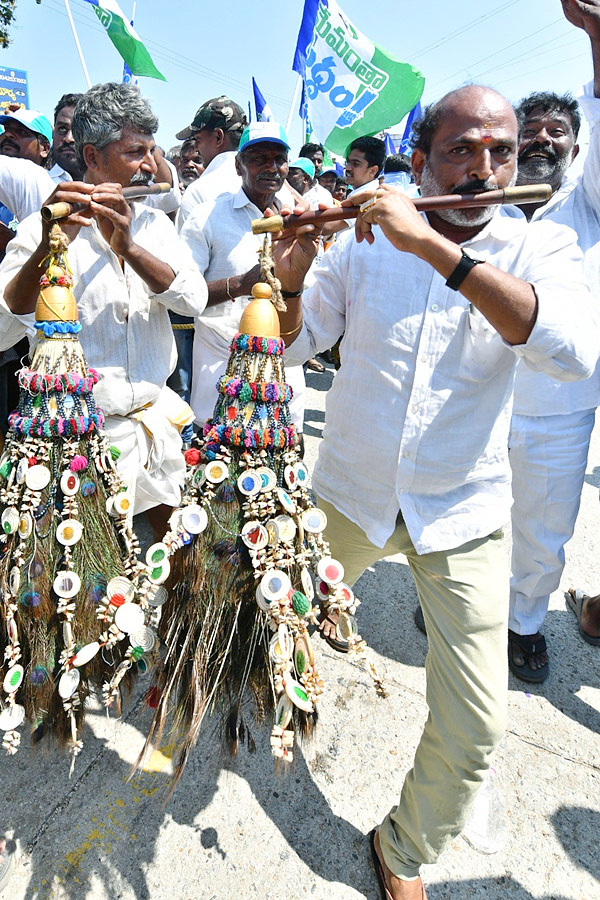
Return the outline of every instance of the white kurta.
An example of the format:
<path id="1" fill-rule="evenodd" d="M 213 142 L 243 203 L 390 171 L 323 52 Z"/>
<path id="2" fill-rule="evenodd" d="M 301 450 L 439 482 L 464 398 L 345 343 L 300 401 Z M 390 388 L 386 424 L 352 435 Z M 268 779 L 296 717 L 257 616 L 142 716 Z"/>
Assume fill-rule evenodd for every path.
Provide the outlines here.
<path id="1" fill-rule="evenodd" d="M 101 378 L 94 392 L 96 400 L 107 416 L 107 430 L 112 439 L 129 441 L 133 456 L 123 453 L 120 462 L 139 483 L 137 512 L 160 503 L 176 504 L 179 500 L 184 468 L 178 429 L 186 415 L 176 395 L 166 387 L 166 381 L 175 364 L 176 350 L 168 315 L 169 309 L 187 316 L 198 315 L 204 308 L 207 298 L 206 284 L 171 222 L 163 213 L 134 202 L 133 206 L 132 237 L 138 244 L 170 266 L 176 276 L 169 288 L 161 294 L 154 294 L 140 277 L 126 264 L 122 270 L 118 259 L 103 238 L 95 221 L 87 228 L 82 228 L 68 250 L 69 261 L 74 273 L 75 291 L 82 328 L 80 339 L 89 365 L 99 371 Z M 0 294 L 38 245 L 41 237 L 41 221 L 35 214 L 21 223 L 0 268 Z M 14 317 L 1 299 L 1 307 L 21 329 L 20 337 L 27 331 L 32 335 L 34 315 Z"/>
<path id="2" fill-rule="evenodd" d="M 444 278 L 427 263 L 410 254 L 398 252 L 377 228 L 374 246 L 356 243 L 353 232 L 346 232 L 326 254 L 303 301 L 304 324 L 299 336 L 285 354 L 290 362 L 305 359 L 330 346 L 346 330 L 340 346 L 341 366 L 328 394 L 324 435 L 312 482 L 316 493 L 361 527 L 373 544 L 382 548 L 393 531 L 400 509 L 417 553 L 450 549 L 494 532 L 508 520 L 511 498 L 507 446 L 516 359 L 566 381 L 588 376 L 595 363 L 600 332 L 600 324 L 583 277 L 581 255 L 572 231 L 544 221 L 533 225 L 497 215 L 467 244 L 480 258 L 534 285 L 539 304 L 537 320 L 526 345 L 510 347 L 461 293 L 446 288 Z"/>
<path id="3" fill-rule="evenodd" d="M 512 511 L 513 543 L 512 547 L 509 627 L 518 634 L 535 635 L 542 626 L 548 607 L 550 594 L 558 588 L 565 563 L 564 546 L 572 536 L 579 510 L 595 410 L 600 400 L 600 361 L 590 378 L 580 382 L 562 383 L 518 365 L 515 386 L 514 412 L 509 443 L 514 503 Z M 574 178 L 565 177 L 562 185 L 549 201 L 534 213 L 532 221 L 548 220 L 574 228 L 584 255 L 584 270 L 592 291 L 591 302 L 598 306 L 600 295 L 600 127 L 600 99 L 593 97 L 593 85 L 587 85 L 582 104 L 590 125 L 590 144 L 582 176 Z"/>
<path id="4" fill-rule="evenodd" d="M 188 218 L 180 235 L 188 245 L 201 272 L 208 283 L 232 276 L 244 274 L 257 264 L 259 251 L 264 236 L 252 234 L 250 226 L 252 219 L 262 217 L 262 212 L 248 198 L 242 188 L 235 194 L 227 194 L 199 206 Z M 230 353 L 230 343 L 238 330 L 241 316 L 251 297 L 245 296 L 207 307 L 195 324 L 191 405 L 198 423 L 203 424 L 211 417 L 217 400 L 216 383 L 225 370 Z M 289 406 L 292 419 L 299 431 L 303 430 L 305 384 L 302 366 L 286 367 L 286 377 L 293 390 L 293 397 Z"/>

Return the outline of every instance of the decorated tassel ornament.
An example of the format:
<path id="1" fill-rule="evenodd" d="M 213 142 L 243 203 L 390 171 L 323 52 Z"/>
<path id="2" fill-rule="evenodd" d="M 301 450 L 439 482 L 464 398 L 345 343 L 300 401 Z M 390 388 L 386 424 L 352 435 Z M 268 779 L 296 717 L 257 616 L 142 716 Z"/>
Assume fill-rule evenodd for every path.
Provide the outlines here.
<path id="1" fill-rule="evenodd" d="M 30 366 L 19 371 L 19 406 L 9 417 L 10 427 L 0 462 L 0 644 L 3 659 L 0 728 L 4 733 L 3 746 L 10 755 L 19 748 L 19 727 L 28 718 L 36 739 L 48 731 L 70 746 L 73 757 L 80 751 L 85 700 L 90 689 L 110 682 L 118 668 L 128 664 L 140 642 L 129 625 L 145 626 L 138 589 L 139 545 L 131 526 L 133 501 L 115 465 L 109 442 L 102 431 L 104 415 L 94 402 L 93 389 L 100 376 L 86 363 L 78 336 L 80 330 L 71 274 L 67 259 L 67 237 L 54 225 L 37 305 L 35 326 L 39 337 Z"/>
<path id="2" fill-rule="evenodd" d="M 226 372 L 217 385 L 218 397 L 213 416 L 186 455 L 187 483 L 180 506 L 170 518 L 170 529 L 161 543 L 170 572 L 169 593 L 161 586 L 161 635 L 167 645 L 152 696 L 155 711 L 141 760 L 151 745 L 157 745 L 171 715 L 179 749 L 172 787 L 176 784 L 199 734 L 205 715 L 217 710 L 223 715 L 223 731 L 232 753 L 244 736 L 251 743 L 251 721 L 272 717 L 271 749 L 278 762 L 292 762 L 295 734 L 310 735 L 314 727 L 323 683 L 318 671 L 310 631 L 318 623 L 315 593 L 321 598 L 325 611 L 338 612 L 345 625 L 352 652 L 365 648 L 353 620 L 358 601 L 343 580 L 343 567 L 331 556 L 323 535 L 327 516 L 312 505 L 308 490 L 308 472 L 298 453 L 298 439 L 287 408 L 292 392 L 285 380 L 283 360 L 284 347 L 274 303 L 282 304 L 278 281 L 273 277 L 268 238 L 261 253 L 261 276 L 270 283 L 256 283 L 232 345 Z M 148 576 L 151 580 L 164 576 L 149 563 Z"/>

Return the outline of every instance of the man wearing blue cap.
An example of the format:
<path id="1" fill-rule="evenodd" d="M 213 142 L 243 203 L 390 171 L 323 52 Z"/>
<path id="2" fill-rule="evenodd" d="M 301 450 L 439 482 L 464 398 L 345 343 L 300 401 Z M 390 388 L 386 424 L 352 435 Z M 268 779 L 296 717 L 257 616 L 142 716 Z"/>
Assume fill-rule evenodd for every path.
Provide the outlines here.
<path id="1" fill-rule="evenodd" d="M 289 164 L 289 170 L 287 178 L 288 183 L 301 195 L 305 195 L 310 189 L 314 179 L 315 167 L 311 160 L 302 157 Z"/>
<path id="2" fill-rule="evenodd" d="M 191 404 L 197 423 L 204 424 L 212 414 L 216 400 L 215 383 L 225 370 L 230 351 L 230 343 L 238 329 L 241 314 L 249 301 L 252 287 L 259 278 L 257 255 L 263 237 L 251 234 L 251 221 L 264 215 L 267 209 L 279 211 L 280 203 L 276 196 L 287 178 L 289 144 L 284 130 L 279 124 L 269 121 L 252 123 L 242 133 L 235 162 L 237 174 L 241 177 L 241 187 L 237 192 L 224 194 L 200 204 L 188 216 L 181 233 L 208 285 L 208 306 L 195 323 Z M 302 366 L 296 366 L 286 372 L 295 394 L 290 407 L 293 423 L 302 432 L 304 381 Z"/>
<path id="3" fill-rule="evenodd" d="M 4 132 L 0 137 L 0 154 L 16 158 L 26 159 L 45 167 L 49 157 L 52 138 L 52 126 L 48 118 L 38 111 L 21 108 L 0 116 L 0 124 L 4 127 Z"/>

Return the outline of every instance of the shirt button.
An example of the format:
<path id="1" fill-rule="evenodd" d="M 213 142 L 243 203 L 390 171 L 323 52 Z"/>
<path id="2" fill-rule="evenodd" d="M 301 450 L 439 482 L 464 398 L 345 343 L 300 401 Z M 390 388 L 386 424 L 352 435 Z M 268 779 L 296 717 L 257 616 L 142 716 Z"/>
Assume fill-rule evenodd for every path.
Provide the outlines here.
<path id="1" fill-rule="evenodd" d="M 432 304 L 431 309 L 433 311 L 438 311 L 438 305 L 436 304 Z"/>
<path id="2" fill-rule="evenodd" d="M 402 457 L 406 459 L 410 459 L 411 455 L 409 451 L 405 451 L 402 453 Z"/>
<path id="3" fill-rule="evenodd" d="M 425 362 L 424 363 L 428 361 L 428 357 L 427 354 L 423 354 L 421 357 L 421 362 Z"/>
<path id="4" fill-rule="evenodd" d="M 412 412 L 415 413 L 419 412 L 420 409 L 420 405 L 418 404 L 413 404 L 412 408 Z"/>

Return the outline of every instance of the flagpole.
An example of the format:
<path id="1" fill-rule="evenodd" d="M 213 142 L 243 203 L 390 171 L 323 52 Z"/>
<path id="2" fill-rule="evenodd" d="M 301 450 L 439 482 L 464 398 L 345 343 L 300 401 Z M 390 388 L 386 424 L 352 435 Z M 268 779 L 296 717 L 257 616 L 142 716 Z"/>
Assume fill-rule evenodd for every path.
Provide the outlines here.
<path id="1" fill-rule="evenodd" d="M 75 26 L 70 7 L 69 0 L 64 0 L 64 3 L 70 23 L 73 35 L 85 77 L 88 89 L 92 87 L 91 82 L 80 44 L 77 32 Z"/>
<path id="2" fill-rule="evenodd" d="M 297 107 L 299 94 L 302 83 L 302 76 L 298 74 L 297 82 L 295 88 L 285 129 L 287 135 L 289 132 L 294 112 Z"/>

